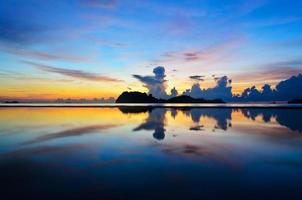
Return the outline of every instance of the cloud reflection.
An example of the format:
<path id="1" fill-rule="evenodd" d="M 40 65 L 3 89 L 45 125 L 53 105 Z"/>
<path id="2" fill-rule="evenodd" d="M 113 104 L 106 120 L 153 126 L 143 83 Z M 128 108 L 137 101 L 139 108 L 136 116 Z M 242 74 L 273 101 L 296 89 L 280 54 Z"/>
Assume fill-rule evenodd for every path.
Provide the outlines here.
<path id="1" fill-rule="evenodd" d="M 300 109 L 266 109 L 268 110 L 260 109 L 241 109 L 241 111 L 247 119 L 248 118 L 254 120 L 258 117 L 262 118 L 263 122 L 267 123 L 275 119 L 277 123 L 290 129 L 293 131 L 297 131 L 302 134 L 302 120 L 301 116 L 302 114 L 302 110 Z"/>
<path id="2" fill-rule="evenodd" d="M 165 127 L 168 126 L 167 119 L 169 113 L 173 119 L 177 121 L 178 113 L 183 113 L 186 119 L 191 119 L 191 125 L 187 128 L 191 131 L 209 131 L 209 127 L 212 132 L 216 130 L 222 130 L 227 131 L 227 129 L 232 127 L 232 114 L 235 112 L 243 113 L 241 117 L 254 121 L 260 117 L 262 124 L 271 123 L 273 122 L 286 127 L 293 131 L 302 132 L 302 110 L 300 109 L 238 109 L 226 108 L 222 109 L 204 108 L 163 108 L 141 107 L 137 108 L 125 107 L 120 109 L 122 113 L 127 114 L 131 113 L 133 114 L 144 113 L 148 112 L 148 116 L 145 121 L 132 130 L 134 131 L 149 130 L 155 131 L 153 133 L 154 139 L 159 140 L 163 140 L 165 137 L 166 131 Z M 213 124 L 208 121 L 209 120 L 214 120 Z M 237 119 L 233 119 L 236 121 Z"/>
<path id="3" fill-rule="evenodd" d="M 217 129 L 227 130 L 228 126 L 230 126 L 230 122 L 229 122 L 231 119 L 232 109 L 223 109 L 217 110 L 219 109 L 202 109 L 195 108 L 183 111 L 187 113 L 187 115 L 191 116 L 192 121 L 196 123 L 200 123 L 201 119 L 201 117 L 205 117 L 214 119 L 216 122 L 216 124 L 214 128 Z"/>
<path id="4" fill-rule="evenodd" d="M 153 109 L 153 110 L 149 112 L 149 115 L 145 122 L 144 122 L 134 129 L 134 131 L 147 130 L 154 130 L 153 137 L 158 140 L 163 140 L 165 137 L 165 124 L 166 118 L 165 116 L 167 109 L 163 108 L 156 108 L 158 109 Z"/>

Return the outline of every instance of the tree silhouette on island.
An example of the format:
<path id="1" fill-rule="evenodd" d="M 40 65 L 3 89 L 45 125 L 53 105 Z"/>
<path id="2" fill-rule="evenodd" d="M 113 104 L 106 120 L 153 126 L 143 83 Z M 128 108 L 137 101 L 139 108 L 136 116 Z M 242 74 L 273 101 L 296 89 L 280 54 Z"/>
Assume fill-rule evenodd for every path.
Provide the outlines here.
<path id="1" fill-rule="evenodd" d="M 223 100 L 219 99 L 208 100 L 201 98 L 194 98 L 186 95 L 182 95 L 175 97 L 170 98 L 166 100 L 167 99 L 158 99 L 152 96 L 152 94 L 150 94 L 139 92 L 129 92 L 125 91 L 117 98 L 116 103 L 225 103 Z"/>

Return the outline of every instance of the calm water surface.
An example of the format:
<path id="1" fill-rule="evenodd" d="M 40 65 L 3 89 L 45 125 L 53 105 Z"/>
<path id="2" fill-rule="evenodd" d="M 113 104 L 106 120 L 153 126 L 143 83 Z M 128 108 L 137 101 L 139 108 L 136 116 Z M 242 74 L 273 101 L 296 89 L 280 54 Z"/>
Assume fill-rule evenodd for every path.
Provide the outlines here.
<path id="1" fill-rule="evenodd" d="M 142 107 L 104 108 L 10 108 L 1 107 L 0 112 L 0 161 L 1 199 L 11 199 L 15 197 L 43 199 L 189 199 L 302 199 L 302 109 L 286 109 L 272 108 L 268 109 L 200 108 L 146 108 Z"/>

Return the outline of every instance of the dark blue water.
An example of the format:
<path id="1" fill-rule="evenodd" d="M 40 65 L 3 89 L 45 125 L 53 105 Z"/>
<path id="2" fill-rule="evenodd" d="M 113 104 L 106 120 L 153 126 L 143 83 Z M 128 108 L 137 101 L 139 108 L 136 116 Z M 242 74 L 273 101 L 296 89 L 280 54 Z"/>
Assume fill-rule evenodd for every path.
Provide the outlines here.
<path id="1" fill-rule="evenodd" d="M 0 161 L 1 199 L 23 198 L 28 199 L 302 199 L 302 109 L 272 108 L 268 109 L 256 108 L 251 109 L 237 108 L 154 108 L 148 107 L 98 108 L 0 108 Z"/>

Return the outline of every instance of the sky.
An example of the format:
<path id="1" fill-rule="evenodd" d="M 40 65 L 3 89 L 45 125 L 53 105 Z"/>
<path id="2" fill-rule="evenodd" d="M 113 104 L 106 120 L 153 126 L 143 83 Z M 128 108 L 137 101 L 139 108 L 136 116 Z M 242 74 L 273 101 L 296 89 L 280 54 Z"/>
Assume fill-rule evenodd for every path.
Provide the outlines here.
<path id="1" fill-rule="evenodd" d="M 255 86 L 260 89 L 263 84 L 271 84 L 272 88 L 280 81 L 302 72 L 302 2 L 294 0 L 181 0 L 149 0 L 60 0 L 55 1 L 27 0 L 0 0 L 0 99 L 31 99 L 84 98 L 88 99 L 116 97 L 125 90 L 146 92 L 150 90 L 142 79 L 154 75 L 153 70 L 160 66 L 164 67 L 165 90 L 169 93 L 175 87 L 180 95 L 197 82 L 203 88 L 213 87 L 216 83 L 214 78 L 227 76 L 231 81 L 232 94 L 240 94 L 245 88 Z"/>

